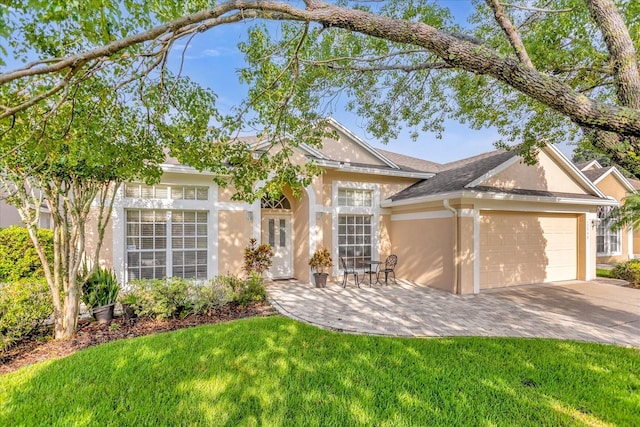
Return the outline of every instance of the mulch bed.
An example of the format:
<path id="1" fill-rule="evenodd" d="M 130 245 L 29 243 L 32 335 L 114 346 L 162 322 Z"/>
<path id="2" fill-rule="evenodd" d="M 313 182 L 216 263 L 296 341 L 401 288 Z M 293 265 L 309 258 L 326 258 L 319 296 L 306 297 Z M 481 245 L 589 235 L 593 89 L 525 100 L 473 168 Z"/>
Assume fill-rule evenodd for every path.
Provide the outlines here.
<path id="1" fill-rule="evenodd" d="M 87 347 L 115 340 L 136 337 L 186 328 L 206 324 L 214 324 L 254 316 L 269 316 L 276 313 L 275 309 L 266 302 L 257 302 L 244 307 L 230 304 L 223 307 L 206 315 L 192 315 L 182 319 L 176 319 L 158 320 L 145 318 L 127 319 L 123 316 L 114 319 L 112 326 L 102 325 L 92 320 L 79 321 L 78 331 L 75 337 L 67 340 L 51 340 L 51 331 L 42 331 L 38 334 L 26 338 L 19 343 L 4 352 L 0 352 L 0 374 L 11 372 L 27 365 L 50 359 L 65 357 Z"/>

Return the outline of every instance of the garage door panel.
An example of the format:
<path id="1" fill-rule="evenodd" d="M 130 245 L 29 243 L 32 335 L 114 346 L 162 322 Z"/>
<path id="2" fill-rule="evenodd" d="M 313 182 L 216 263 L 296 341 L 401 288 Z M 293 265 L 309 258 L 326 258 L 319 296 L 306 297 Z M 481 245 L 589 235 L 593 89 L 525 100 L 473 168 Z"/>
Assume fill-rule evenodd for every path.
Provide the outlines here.
<path id="1" fill-rule="evenodd" d="M 496 212 L 481 212 L 480 223 L 480 287 L 485 289 L 489 288 L 549 281 L 569 280 L 577 278 L 577 216 L 557 214 Z"/>

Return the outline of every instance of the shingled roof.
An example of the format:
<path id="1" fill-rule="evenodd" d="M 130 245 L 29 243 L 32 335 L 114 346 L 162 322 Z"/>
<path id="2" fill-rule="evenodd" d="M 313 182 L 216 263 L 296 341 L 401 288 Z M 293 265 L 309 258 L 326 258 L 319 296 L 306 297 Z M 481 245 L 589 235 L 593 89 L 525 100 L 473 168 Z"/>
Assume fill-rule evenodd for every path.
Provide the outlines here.
<path id="1" fill-rule="evenodd" d="M 592 182 L 594 182 L 607 173 L 615 166 L 610 166 L 609 167 L 605 167 L 601 168 L 584 171 L 581 172 Z"/>
<path id="2" fill-rule="evenodd" d="M 451 164 L 455 166 L 442 171 L 432 178 L 418 182 L 389 198 L 393 201 L 415 198 L 436 194 L 463 190 L 468 184 L 517 155 L 516 151 L 511 151 L 497 150 L 492 152 L 455 162 Z"/>
<path id="3" fill-rule="evenodd" d="M 423 172 L 436 173 L 442 169 L 442 164 L 437 163 L 414 157 L 377 148 L 375 149 L 377 151 L 401 167 Z"/>

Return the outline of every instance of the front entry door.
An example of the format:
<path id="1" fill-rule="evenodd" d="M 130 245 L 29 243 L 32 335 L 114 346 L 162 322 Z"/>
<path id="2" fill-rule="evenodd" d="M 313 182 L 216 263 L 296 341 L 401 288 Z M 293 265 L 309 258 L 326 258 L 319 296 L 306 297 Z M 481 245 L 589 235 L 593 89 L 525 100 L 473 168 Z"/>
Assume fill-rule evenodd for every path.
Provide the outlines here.
<path id="1" fill-rule="evenodd" d="M 262 243 L 266 243 L 270 244 L 273 250 L 274 254 L 272 266 L 265 274 L 265 276 L 273 279 L 288 278 L 292 277 L 292 256 L 291 215 L 281 214 L 264 214 L 262 217 Z"/>

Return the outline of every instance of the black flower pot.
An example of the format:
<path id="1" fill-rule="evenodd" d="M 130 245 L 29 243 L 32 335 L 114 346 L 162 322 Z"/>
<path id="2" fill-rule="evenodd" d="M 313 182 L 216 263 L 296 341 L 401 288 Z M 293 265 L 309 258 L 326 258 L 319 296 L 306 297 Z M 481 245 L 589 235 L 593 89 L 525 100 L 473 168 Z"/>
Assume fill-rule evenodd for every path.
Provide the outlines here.
<path id="1" fill-rule="evenodd" d="M 123 313 L 126 319 L 133 319 L 137 317 L 137 315 L 135 312 L 135 308 L 130 304 L 126 303 L 122 303 L 122 307 Z"/>
<path id="2" fill-rule="evenodd" d="M 115 302 L 104 306 L 94 307 L 92 311 L 94 316 L 98 323 L 105 324 L 110 324 L 114 317 L 114 312 Z"/>

